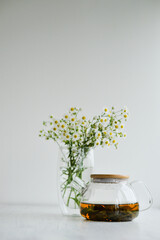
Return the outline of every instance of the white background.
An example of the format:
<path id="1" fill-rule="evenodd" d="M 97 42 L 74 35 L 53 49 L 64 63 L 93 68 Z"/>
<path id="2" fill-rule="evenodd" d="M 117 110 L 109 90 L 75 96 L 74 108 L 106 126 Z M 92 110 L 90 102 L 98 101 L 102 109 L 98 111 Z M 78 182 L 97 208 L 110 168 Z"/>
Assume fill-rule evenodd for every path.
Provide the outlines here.
<path id="1" fill-rule="evenodd" d="M 95 173 L 117 173 L 130 175 L 132 179 L 141 179 L 147 184 L 153 194 L 155 206 L 160 206 L 160 190 L 159 186 L 160 158 L 159 144 L 160 128 L 160 70 L 159 66 L 160 58 L 160 1 L 152 0 L 123 0 L 119 1 L 111 0 L 59 0 L 55 1 L 51 0 L 37 1 L 28 0 L 0 1 L 0 6 L 0 203 L 41 203 L 48 204 L 57 203 L 56 187 L 57 181 L 57 154 L 58 148 L 55 143 L 38 138 L 38 132 L 42 127 L 42 121 L 47 119 L 49 114 L 59 117 L 71 106 L 82 107 L 85 115 L 91 116 L 101 112 L 103 106 L 114 106 L 120 108 L 127 104 L 130 111 L 130 119 L 127 125 L 128 138 L 120 144 L 119 149 L 100 149 L 95 151 Z"/>

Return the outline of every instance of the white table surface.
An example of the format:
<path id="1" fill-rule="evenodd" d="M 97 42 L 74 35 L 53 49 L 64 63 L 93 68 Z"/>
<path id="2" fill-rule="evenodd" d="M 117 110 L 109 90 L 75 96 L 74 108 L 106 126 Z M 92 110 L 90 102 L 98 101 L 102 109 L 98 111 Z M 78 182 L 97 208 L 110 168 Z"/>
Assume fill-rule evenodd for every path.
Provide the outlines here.
<path id="1" fill-rule="evenodd" d="M 96 222 L 88 221 L 80 217 L 69 217 L 61 215 L 59 210 L 57 206 L 31 205 L 0 205 L 0 240 L 69 240 L 85 240 L 103 239 L 114 240 L 160 240 L 160 209 L 155 209 L 153 208 L 145 212 L 140 213 L 138 218 L 131 222 L 123 222 L 119 223 L 111 222 Z"/>

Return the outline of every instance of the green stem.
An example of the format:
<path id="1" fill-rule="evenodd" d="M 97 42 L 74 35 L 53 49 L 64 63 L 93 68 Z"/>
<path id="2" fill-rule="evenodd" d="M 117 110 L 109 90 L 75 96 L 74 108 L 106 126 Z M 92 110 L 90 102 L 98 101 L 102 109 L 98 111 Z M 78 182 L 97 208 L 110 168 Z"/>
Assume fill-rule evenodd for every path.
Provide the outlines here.
<path id="1" fill-rule="evenodd" d="M 67 160 L 69 163 L 67 168 L 66 166 L 67 177 L 65 185 L 64 185 L 62 197 L 64 198 L 67 190 L 73 179 L 73 175 L 76 174 L 76 176 L 82 179 L 82 175 L 83 171 L 87 168 L 83 168 L 83 163 L 88 153 L 88 149 L 82 148 L 78 148 L 77 150 L 77 154 L 74 154 L 73 151 L 72 146 L 72 142 L 71 144 L 68 148 L 69 154 L 68 152 Z M 69 206 L 70 202 L 70 199 L 73 199 L 75 208 L 77 204 L 79 207 L 80 197 L 80 192 L 71 187 L 67 200 L 66 206 Z M 72 193 L 73 191 L 74 193 L 74 198 L 71 197 Z M 61 146 L 60 149 L 61 151 Z M 62 150 L 61 152 L 63 153 Z M 66 155 L 65 158 L 66 160 Z M 64 154 L 63 155 L 64 157 Z M 61 189 L 62 191 L 62 188 Z"/>
<path id="2" fill-rule="evenodd" d="M 69 203 L 72 191 L 72 189 L 71 187 L 70 193 L 68 197 L 67 204 L 68 207 L 69 205 Z"/>
<path id="3" fill-rule="evenodd" d="M 67 186 L 64 190 L 62 197 L 64 198 L 65 192 L 66 194 Z"/>

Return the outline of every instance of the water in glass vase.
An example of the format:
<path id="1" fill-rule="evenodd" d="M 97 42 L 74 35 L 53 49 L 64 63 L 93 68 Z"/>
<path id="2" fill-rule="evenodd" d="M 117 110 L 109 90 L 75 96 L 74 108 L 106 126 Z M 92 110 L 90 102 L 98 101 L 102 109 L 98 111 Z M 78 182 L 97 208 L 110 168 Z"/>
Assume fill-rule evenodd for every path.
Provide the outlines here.
<path id="1" fill-rule="evenodd" d="M 86 186 L 90 181 L 90 173 L 91 175 L 93 169 L 94 159 L 93 150 L 92 150 L 88 148 L 76 150 L 67 148 L 61 148 L 59 152 L 59 164 L 58 189 L 59 203 L 61 210 L 64 215 L 76 215 L 80 216 L 80 205 L 82 190 L 82 182 L 84 182 L 84 186 Z M 75 178 L 81 180 L 80 185 L 77 183 L 79 182 L 74 180 Z"/>

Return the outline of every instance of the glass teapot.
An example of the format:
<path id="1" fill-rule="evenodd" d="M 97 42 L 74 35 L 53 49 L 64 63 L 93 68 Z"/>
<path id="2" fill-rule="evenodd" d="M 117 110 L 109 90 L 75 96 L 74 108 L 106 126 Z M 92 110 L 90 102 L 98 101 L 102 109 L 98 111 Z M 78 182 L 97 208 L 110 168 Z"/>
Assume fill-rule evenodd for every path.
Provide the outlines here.
<path id="1" fill-rule="evenodd" d="M 150 193 L 148 189 L 145 184 L 141 181 L 134 181 L 130 183 L 128 181 L 128 176 L 108 174 L 91 174 L 91 183 L 87 186 L 76 176 L 74 180 L 74 186 L 72 186 L 76 188 L 81 185 L 82 192 L 82 196 L 80 204 L 80 212 L 83 217 L 89 220 L 102 221 L 115 221 L 119 222 L 124 221 L 130 221 L 137 217 L 140 211 L 146 210 L 151 207 L 153 201 Z"/>

